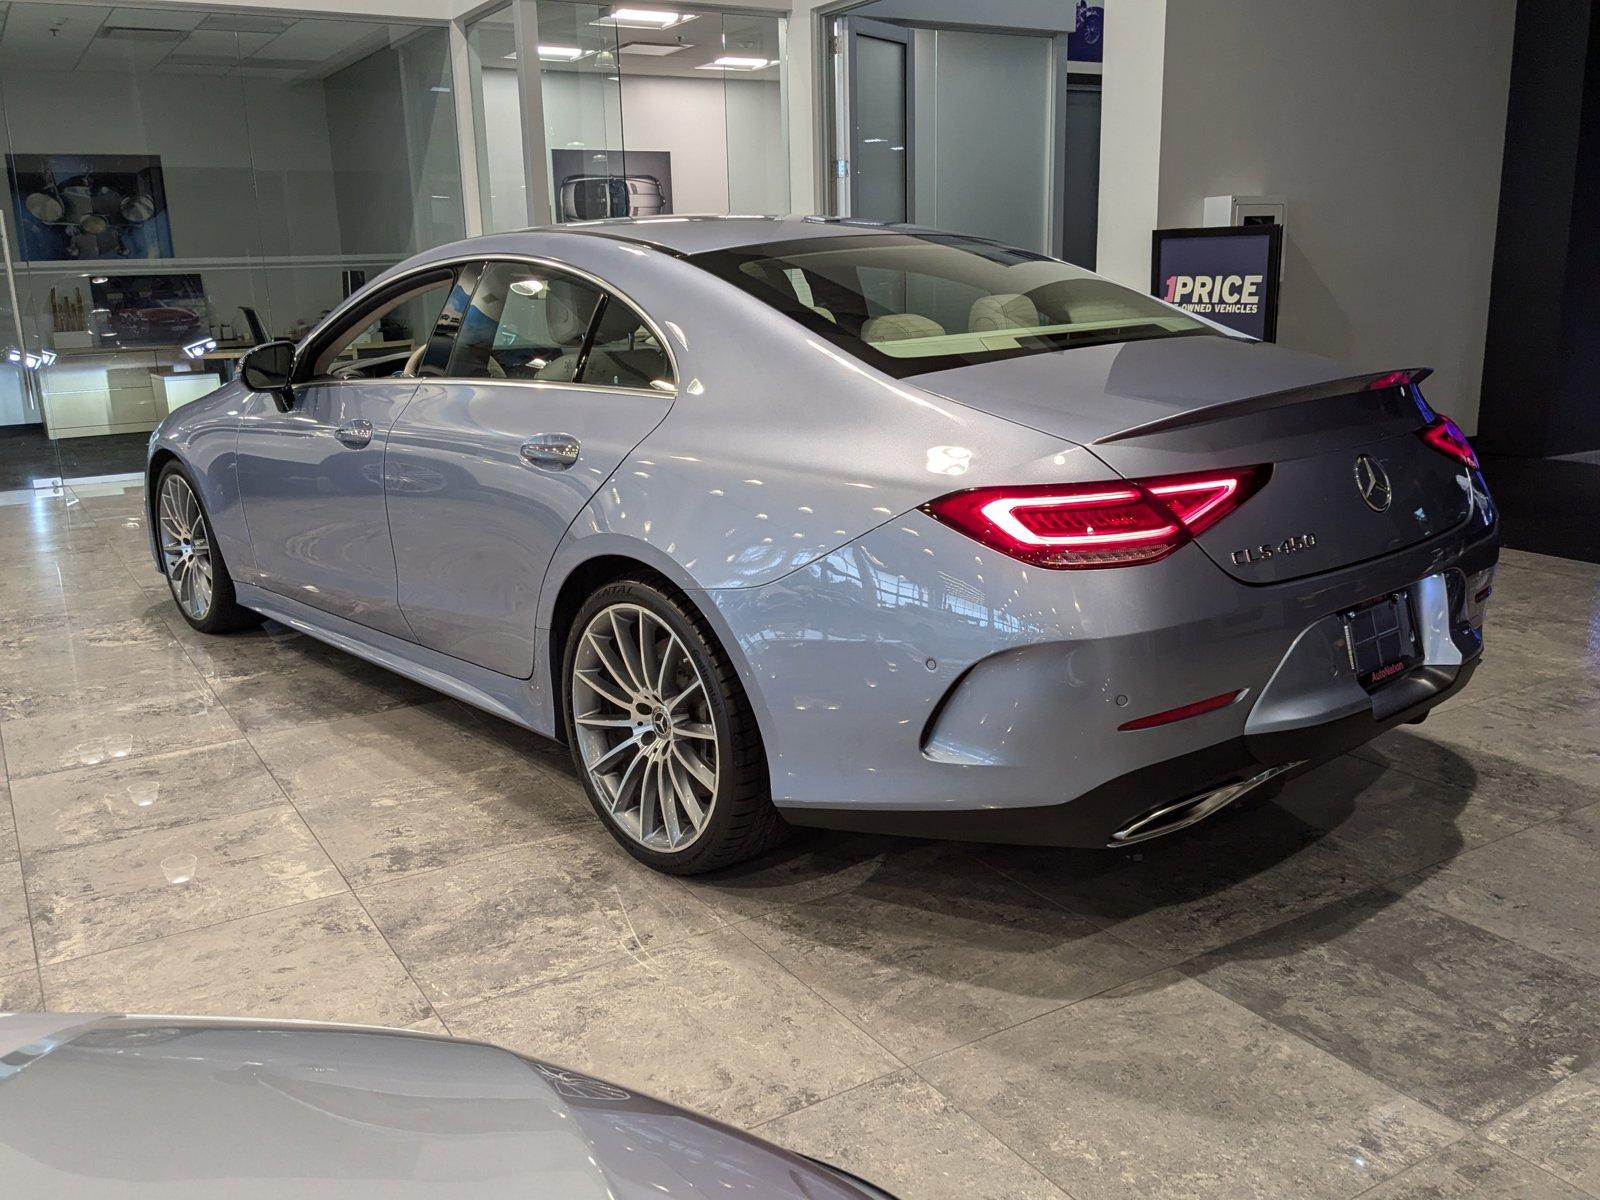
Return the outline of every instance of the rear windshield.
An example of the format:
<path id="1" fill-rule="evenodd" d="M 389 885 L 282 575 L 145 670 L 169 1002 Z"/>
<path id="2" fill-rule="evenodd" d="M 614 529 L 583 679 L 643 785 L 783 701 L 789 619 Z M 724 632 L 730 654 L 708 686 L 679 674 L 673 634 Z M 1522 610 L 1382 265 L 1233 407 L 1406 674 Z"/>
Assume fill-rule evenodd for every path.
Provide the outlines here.
<path id="1" fill-rule="evenodd" d="M 1209 326 L 1152 298 L 1046 256 L 959 236 L 899 232 L 790 241 L 703 253 L 688 259 L 792 317 L 847 352 L 897 377 L 1080 346 L 1215 332 Z"/>

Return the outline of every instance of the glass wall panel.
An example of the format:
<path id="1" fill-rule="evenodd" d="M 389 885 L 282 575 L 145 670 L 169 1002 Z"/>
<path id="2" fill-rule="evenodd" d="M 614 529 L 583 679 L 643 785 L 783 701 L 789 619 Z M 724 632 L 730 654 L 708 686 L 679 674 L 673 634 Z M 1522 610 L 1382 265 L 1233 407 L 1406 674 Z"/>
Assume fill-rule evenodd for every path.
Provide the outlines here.
<path id="1" fill-rule="evenodd" d="M 514 25 L 509 5 L 472 23 L 467 30 L 471 92 L 474 112 L 482 226 L 487 233 L 528 227 L 531 222 L 525 165 Z"/>
<path id="2" fill-rule="evenodd" d="M 782 20 L 653 6 L 642 14 L 609 7 L 542 0 L 538 7 L 542 92 L 551 165 L 553 210 L 558 220 L 666 213 L 768 213 L 788 210 L 788 174 L 780 81 Z"/>
<path id="3" fill-rule="evenodd" d="M 41 405 L 31 436 L 49 444 L 62 464 L 62 446 L 72 445 L 72 463 L 138 469 L 147 432 L 165 413 L 222 382 L 239 350 L 266 336 L 299 336 L 363 279 L 422 248 L 460 237 L 464 231 L 446 28 L 184 9 L 14 3 L 0 7 L 0 147 L 5 153 L 3 209 L 13 235 L 11 267 L 18 284 L 22 339 L 31 353 L 57 356 L 33 380 Z"/>
<path id="4" fill-rule="evenodd" d="M 538 6 L 540 73 L 546 144 L 550 155 L 551 209 L 556 221 L 591 219 L 646 210 L 662 211 L 659 187 L 641 170 L 631 182 L 624 158 L 623 107 L 618 69 L 619 27 L 602 22 L 610 7 L 543 0 Z"/>
<path id="5" fill-rule="evenodd" d="M 1052 39 L 1045 37 L 940 29 L 915 31 L 918 65 L 915 97 L 916 219 L 921 223 L 992 238 L 1011 245 L 1044 251 L 1050 247 L 1050 161 L 1040 150 L 1051 142 L 1053 124 Z"/>
<path id="6" fill-rule="evenodd" d="M 784 47 L 784 25 L 780 18 L 730 14 L 723 16 L 722 53 L 734 61 L 744 60 L 741 69 L 723 69 L 728 160 L 729 208 L 732 213 L 779 214 L 789 212 L 789 169 L 781 76 Z M 766 64 L 760 68 L 750 67 L 758 59 Z"/>

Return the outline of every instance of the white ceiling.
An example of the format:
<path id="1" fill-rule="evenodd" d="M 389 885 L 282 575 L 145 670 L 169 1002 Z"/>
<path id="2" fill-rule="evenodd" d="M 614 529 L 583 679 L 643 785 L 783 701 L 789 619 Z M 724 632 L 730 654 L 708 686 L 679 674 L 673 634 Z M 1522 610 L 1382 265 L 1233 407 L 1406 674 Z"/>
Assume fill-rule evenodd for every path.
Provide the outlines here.
<path id="1" fill-rule="evenodd" d="M 15 3 L 0 6 L 0 68 L 39 71 L 129 71 L 178 74 L 246 74 L 296 78 L 320 78 L 374 51 L 415 28 L 325 19 L 213 13 L 192 10 Z"/>
<path id="2" fill-rule="evenodd" d="M 702 12 L 693 19 L 666 31 L 592 24 L 596 7 L 549 0 L 538 7 L 540 44 L 579 48 L 589 53 L 576 63 L 542 62 L 542 69 L 616 75 L 620 61 L 622 75 L 674 76 L 704 79 L 752 79 L 776 81 L 779 73 L 776 61 L 779 57 L 778 18 Z M 497 15 L 476 24 L 480 56 L 485 66 L 513 66 L 504 56 L 514 49 L 510 18 Z M 775 64 L 757 71 L 713 71 L 696 69 L 723 55 L 766 58 Z M 676 53 L 661 56 L 617 51 L 627 43 L 684 46 Z M 672 8 L 670 4 L 653 2 L 639 7 Z"/>
<path id="3" fill-rule="evenodd" d="M 396 40 L 416 27 L 330 19 L 190 10 L 0 2 L 0 71 L 126 71 L 157 74 L 266 76 L 290 79 L 319 79 Z M 540 5 L 540 43 L 581 47 L 588 55 L 576 63 L 543 62 L 543 69 L 611 75 L 621 74 L 713 79 L 777 80 L 777 65 L 753 72 L 696 70 L 723 54 L 776 60 L 780 54 L 777 18 L 707 12 L 668 31 L 593 25 L 594 6 L 547 2 Z M 494 16 L 475 24 L 475 40 L 485 66 L 512 67 L 506 56 L 514 49 L 509 17 Z M 684 46 L 677 54 L 653 55 L 617 51 L 628 43 Z"/>

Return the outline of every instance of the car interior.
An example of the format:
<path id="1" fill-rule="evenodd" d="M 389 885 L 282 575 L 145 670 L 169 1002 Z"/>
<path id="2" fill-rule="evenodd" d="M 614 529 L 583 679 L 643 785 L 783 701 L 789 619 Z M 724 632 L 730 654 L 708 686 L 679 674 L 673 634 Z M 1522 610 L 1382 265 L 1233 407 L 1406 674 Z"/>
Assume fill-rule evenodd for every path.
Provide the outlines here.
<path id="1" fill-rule="evenodd" d="M 1140 312 L 1131 311 L 1126 289 L 1092 277 L 1049 281 L 1027 291 L 988 292 L 963 280 L 909 270 L 900 264 L 863 262 L 786 266 L 769 260 L 744 263 L 740 270 L 782 295 L 791 311 L 797 305 L 886 355 L 913 357 L 1015 348 L 1030 339 L 1135 332 L 1134 326 L 1176 330 L 1194 323 L 1178 314 L 1169 322 L 1140 297 Z"/>
<path id="2" fill-rule="evenodd" d="M 449 345 L 435 346 L 450 329 L 434 333 L 449 298 L 453 279 L 435 277 L 417 288 L 394 297 L 366 322 L 329 341 L 318 351 L 311 377 L 362 379 L 450 377 L 580 383 L 602 387 L 672 390 L 671 359 L 654 333 L 626 303 L 583 281 L 518 263 L 490 263 L 481 271 Z"/>

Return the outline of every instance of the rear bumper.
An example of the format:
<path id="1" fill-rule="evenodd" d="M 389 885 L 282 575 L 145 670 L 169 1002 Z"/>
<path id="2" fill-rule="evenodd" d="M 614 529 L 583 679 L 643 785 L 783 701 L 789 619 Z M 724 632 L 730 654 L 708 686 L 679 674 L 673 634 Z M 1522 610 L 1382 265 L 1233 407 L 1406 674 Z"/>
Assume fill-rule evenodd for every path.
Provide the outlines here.
<path id="1" fill-rule="evenodd" d="M 1370 712 L 1359 712 L 1303 728 L 1263 734 L 1247 734 L 1126 773 L 1067 801 L 1036 807 L 953 810 L 886 811 L 857 808 L 812 808 L 784 813 L 789 823 L 830 829 L 1010 844 L 1091 847 L 1111 846 L 1115 833 L 1146 812 L 1191 796 L 1200 796 L 1256 776 L 1267 768 L 1291 766 L 1285 778 L 1304 773 L 1400 724 L 1414 720 L 1463 689 L 1475 670 L 1481 654 L 1450 670 L 1422 668 L 1391 686 L 1417 681 L 1413 702 L 1381 719 Z"/>
<path id="2" fill-rule="evenodd" d="M 769 756 L 773 801 L 791 824 L 979 840 L 1097 846 L 1143 812 L 1289 764 L 1300 771 L 1428 711 L 1464 687 L 1481 652 L 1482 601 L 1498 556 L 1497 528 L 1488 514 L 1473 526 L 1372 562 L 1287 583 L 1252 587 L 1231 579 L 1193 545 L 1159 563 L 1126 571 L 1048 572 L 984 552 L 941 524 L 910 515 L 774 585 L 712 594 L 725 641 L 736 646 Z M 1344 645 L 1341 612 L 1377 595 L 1426 587 L 1435 609 L 1421 618 L 1428 650 L 1422 663 L 1370 694 L 1355 681 Z M 1241 687 L 1245 696 L 1225 708 L 1155 728 L 1124 732 L 1124 722 Z"/>

